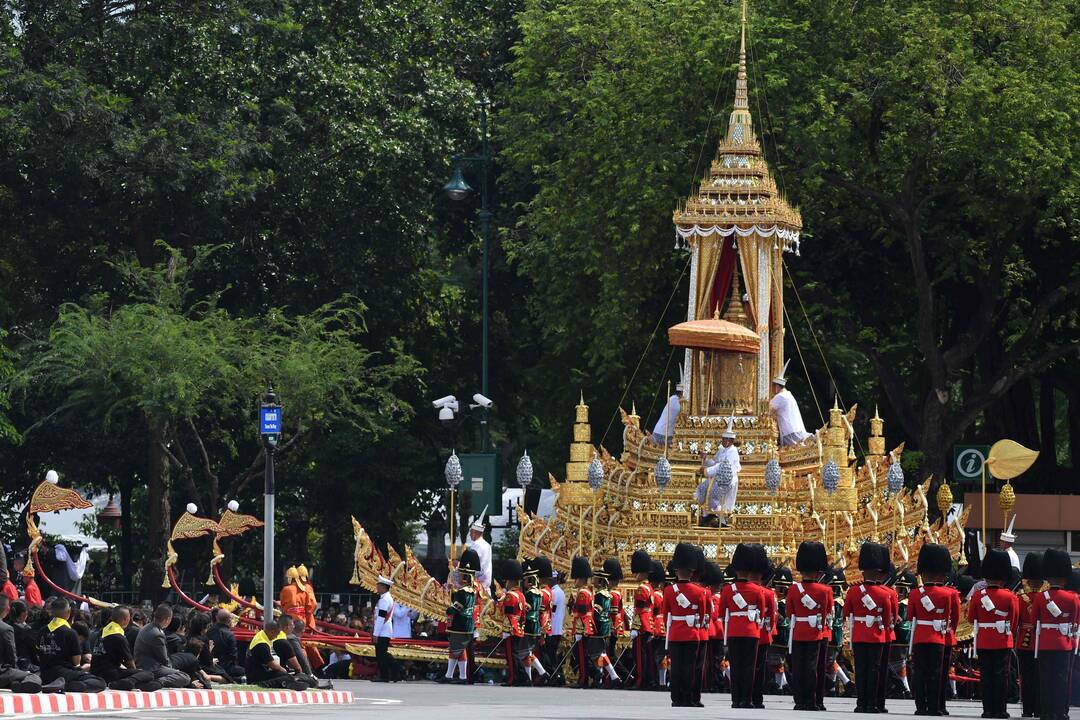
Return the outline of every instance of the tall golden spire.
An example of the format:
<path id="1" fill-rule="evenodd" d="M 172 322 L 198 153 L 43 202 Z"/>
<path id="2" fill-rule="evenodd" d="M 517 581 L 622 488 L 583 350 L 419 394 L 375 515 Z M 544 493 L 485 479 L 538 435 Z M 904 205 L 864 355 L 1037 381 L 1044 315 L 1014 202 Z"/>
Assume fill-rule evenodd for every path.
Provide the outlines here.
<path id="1" fill-rule="evenodd" d="M 741 15 L 739 61 L 733 110 L 730 117 L 727 135 L 727 141 L 736 144 L 752 144 L 753 134 L 752 120 L 749 108 L 747 82 L 746 45 L 747 0 L 742 0 Z"/>

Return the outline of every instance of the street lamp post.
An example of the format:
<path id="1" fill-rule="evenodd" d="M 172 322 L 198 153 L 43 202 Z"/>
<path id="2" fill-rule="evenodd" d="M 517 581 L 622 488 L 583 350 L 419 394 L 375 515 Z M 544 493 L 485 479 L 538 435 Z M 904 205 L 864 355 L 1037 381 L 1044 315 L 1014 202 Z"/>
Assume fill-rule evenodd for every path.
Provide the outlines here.
<path id="1" fill-rule="evenodd" d="M 260 405 L 260 432 L 265 452 L 264 475 L 264 547 L 263 570 L 263 601 L 264 623 L 273 619 L 274 584 L 274 529 L 275 495 L 274 454 L 280 439 L 282 427 L 282 409 L 274 392 L 272 384 L 268 383 L 266 392 Z"/>
<path id="2" fill-rule="evenodd" d="M 489 395 L 488 378 L 489 356 L 488 348 L 489 322 L 488 293 L 489 279 L 489 255 L 492 232 L 492 214 L 490 210 L 490 171 L 493 160 L 488 139 L 487 116 L 486 101 L 480 101 L 481 150 L 479 155 L 457 155 L 453 157 L 454 167 L 451 180 L 444 186 L 444 191 L 451 200 L 462 201 L 469 197 L 473 189 L 465 180 L 463 172 L 466 165 L 478 169 L 480 177 L 480 208 L 477 216 L 483 243 L 482 272 L 482 356 L 481 393 L 485 396 Z M 488 408 L 482 408 L 481 425 L 481 452 L 487 452 L 489 447 Z"/>

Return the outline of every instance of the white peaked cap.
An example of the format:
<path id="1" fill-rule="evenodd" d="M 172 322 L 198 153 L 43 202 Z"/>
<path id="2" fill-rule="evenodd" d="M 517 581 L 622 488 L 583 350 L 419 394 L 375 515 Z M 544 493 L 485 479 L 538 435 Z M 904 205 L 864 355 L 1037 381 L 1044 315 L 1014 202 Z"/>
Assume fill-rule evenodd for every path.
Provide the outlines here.
<path id="1" fill-rule="evenodd" d="M 726 438 L 735 439 L 736 435 L 734 429 L 734 416 L 728 418 L 728 423 L 726 428 L 724 432 L 721 437 Z"/>
<path id="2" fill-rule="evenodd" d="M 377 584 L 382 584 L 388 587 L 394 586 L 393 580 L 382 575 L 379 575 L 377 579 Z"/>
<path id="3" fill-rule="evenodd" d="M 470 525 L 470 530 L 482 532 L 486 529 L 485 524 L 485 520 L 488 506 L 486 505 L 479 517 Z"/>
<path id="4" fill-rule="evenodd" d="M 785 363 L 779 375 L 772 380 L 772 383 L 779 385 L 786 388 L 786 378 L 785 378 L 787 369 L 790 363 L 790 357 Z"/>
<path id="5" fill-rule="evenodd" d="M 1014 526 L 1017 515 L 1013 514 L 1007 529 L 999 535 L 1000 540 L 1011 543 L 1015 543 L 1016 539 L 1014 532 Z"/>

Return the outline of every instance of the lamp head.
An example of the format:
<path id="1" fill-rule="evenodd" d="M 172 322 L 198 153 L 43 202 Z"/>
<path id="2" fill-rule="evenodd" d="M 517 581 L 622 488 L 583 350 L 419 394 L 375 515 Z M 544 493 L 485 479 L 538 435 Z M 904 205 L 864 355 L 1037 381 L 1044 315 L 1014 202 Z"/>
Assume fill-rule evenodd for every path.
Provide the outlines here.
<path id="1" fill-rule="evenodd" d="M 465 199 L 471 194 L 472 190 L 471 186 L 465 181 L 462 169 L 460 164 L 455 164 L 451 180 L 445 185 L 443 189 L 448 198 L 455 201 L 460 201 Z"/>

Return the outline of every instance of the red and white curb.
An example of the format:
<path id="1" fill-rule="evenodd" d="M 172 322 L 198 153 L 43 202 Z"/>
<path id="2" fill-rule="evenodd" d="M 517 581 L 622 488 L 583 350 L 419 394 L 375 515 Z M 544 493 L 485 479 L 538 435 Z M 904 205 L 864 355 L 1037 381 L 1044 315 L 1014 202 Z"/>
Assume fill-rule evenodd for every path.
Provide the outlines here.
<path id="1" fill-rule="evenodd" d="M 31 715 L 61 713 L 80 713 L 100 711 L 228 706 L 256 706 L 326 704 L 353 704 L 353 692 L 328 690 L 298 692 L 277 690 L 256 691 L 238 690 L 160 690 L 153 692 L 132 692 L 106 691 L 101 693 L 35 694 L 0 693 L 0 715 Z"/>

